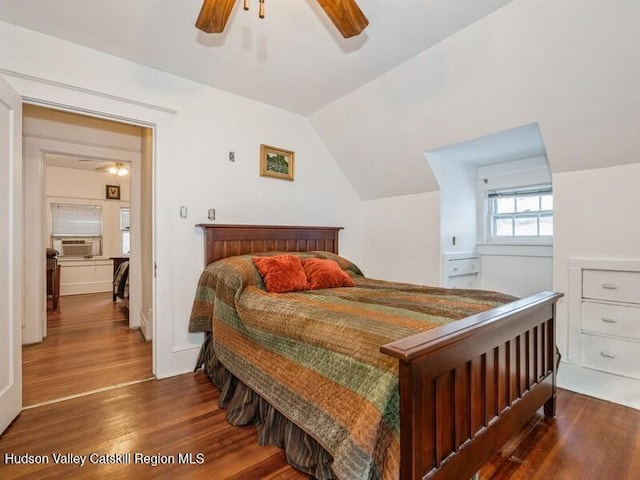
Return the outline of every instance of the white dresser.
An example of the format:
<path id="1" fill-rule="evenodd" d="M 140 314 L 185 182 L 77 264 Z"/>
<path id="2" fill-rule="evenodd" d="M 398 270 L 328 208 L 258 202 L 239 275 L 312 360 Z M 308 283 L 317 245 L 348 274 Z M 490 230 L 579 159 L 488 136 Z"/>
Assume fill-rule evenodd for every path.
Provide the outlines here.
<path id="1" fill-rule="evenodd" d="M 480 260 L 478 255 L 474 253 L 458 253 L 454 254 L 443 254 L 442 281 L 443 286 L 449 288 L 478 289 L 480 284 L 479 280 L 480 270 Z"/>
<path id="2" fill-rule="evenodd" d="M 569 292 L 568 357 L 564 372 L 560 372 L 561 382 L 568 387 L 597 397 L 640 408 L 640 261 L 631 260 L 581 259 L 569 259 Z"/>

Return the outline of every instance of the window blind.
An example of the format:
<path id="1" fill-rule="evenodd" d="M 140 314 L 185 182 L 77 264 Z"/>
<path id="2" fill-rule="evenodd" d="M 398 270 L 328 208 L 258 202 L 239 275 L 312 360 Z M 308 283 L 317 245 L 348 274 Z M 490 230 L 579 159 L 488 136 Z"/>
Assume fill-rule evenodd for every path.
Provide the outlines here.
<path id="1" fill-rule="evenodd" d="M 58 204 L 51 204 L 52 236 L 73 236 L 98 237 L 102 235 L 102 206 L 86 205 Z"/>

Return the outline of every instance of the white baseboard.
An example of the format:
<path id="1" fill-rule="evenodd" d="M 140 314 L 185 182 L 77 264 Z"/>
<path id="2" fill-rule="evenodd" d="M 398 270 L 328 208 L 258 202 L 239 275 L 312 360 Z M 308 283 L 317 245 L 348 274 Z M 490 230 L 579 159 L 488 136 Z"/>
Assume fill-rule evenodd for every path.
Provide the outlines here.
<path id="1" fill-rule="evenodd" d="M 558 387 L 604 400 L 623 405 L 640 410 L 640 380 L 630 378 L 582 367 L 572 364 L 561 362 L 558 370 L 557 381 Z"/>
<path id="2" fill-rule="evenodd" d="M 201 346 L 197 345 L 188 344 L 179 346 L 173 348 L 170 358 L 158 362 L 158 367 L 155 373 L 157 378 L 160 379 L 183 374 L 193 372 Z"/>

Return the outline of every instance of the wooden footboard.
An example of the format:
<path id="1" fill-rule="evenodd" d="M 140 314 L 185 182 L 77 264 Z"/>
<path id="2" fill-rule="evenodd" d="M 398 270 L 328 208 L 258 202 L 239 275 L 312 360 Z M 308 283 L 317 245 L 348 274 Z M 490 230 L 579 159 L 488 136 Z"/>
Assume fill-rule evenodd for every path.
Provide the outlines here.
<path id="1" fill-rule="evenodd" d="M 468 479 L 521 428 L 541 406 L 546 416 L 555 416 L 556 349 L 555 344 L 555 303 L 563 294 L 543 292 L 538 294 L 462 320 L 382 346 L 381 352 L 399 359 L 401 434 L 401 479 Z"/>

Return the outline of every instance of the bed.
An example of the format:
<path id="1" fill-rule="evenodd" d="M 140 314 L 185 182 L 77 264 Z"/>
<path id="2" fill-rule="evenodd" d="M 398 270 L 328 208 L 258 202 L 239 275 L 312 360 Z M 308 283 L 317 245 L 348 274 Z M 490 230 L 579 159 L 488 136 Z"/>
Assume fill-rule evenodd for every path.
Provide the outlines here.
<path id="1" fill-rule="evenodd" d="M 362 276 L 357 266 L 338 255 L 338 228 L 219 225 L 203 224 L 206 268 L 198 284 L 189 329 L 207 333 L 198 362 L 221 390 L 220 403 L 229 409 L 227 419 L 234 424 L 257 424 L 260 444 L 274 443 L 284 447 L 289 463 L 317 478 L 341 478 L 468 479 L 541 408 L 546 416 L 555 416 L 555 378 L 558 358 L 555 347 L 555 302 L 563 295 L 547 291 L 519 300 L 494 292 L 458 291 L 376 281 Z M 354 296 L 387 298 L 374 308 L 377 320 L 395 316 L 397 302 L 428 294 L 444 304 L 454 304 L 455 321 L 422 329 L 403 319 L 400 333 L 383 328 L 386 338 L 370 352 L 372 339 L 362 340 L 342 324 L 340 334 L 328 335 L 320 328 L 314 338 L 332 341 L 330 361 L 318 354 L 324 347 L 301 345 L 300 330 L 313 331 L 311 320 L 333 321 L 342 317 L 336 313 L 322 314 L 329 309 L 372 309 L 359 303 L 354 307 Z M 274 294 L 265 292 L 252 258 L 278 254 L 261 252 L 291 252 L 301 259 L 318 258 L 335 261 L 354 281 L 354 287 L 288 293 L 295 303 L 275 303 Z M 355 363 L 360 382 L 336 377 L 335 370 L 325 378 L 317 372 L 341 365 L 344 372 Z M 439 318 L 429 307 L 413 306 L 411 315 Z M 269 321 L 262 308 L 282 311 L 278 321 Z M 301 367 L 288 361 L 295 354 L 306 358 Z M 343 388 L 336 393 L 327 391 L 327 385 L 338 383 Z M 353 346 L 356 360 L 340 349 Z M 391 297 L 367 293 L 371 288 Z M 313 379 L 305 385 L 302 379 Z"/>

